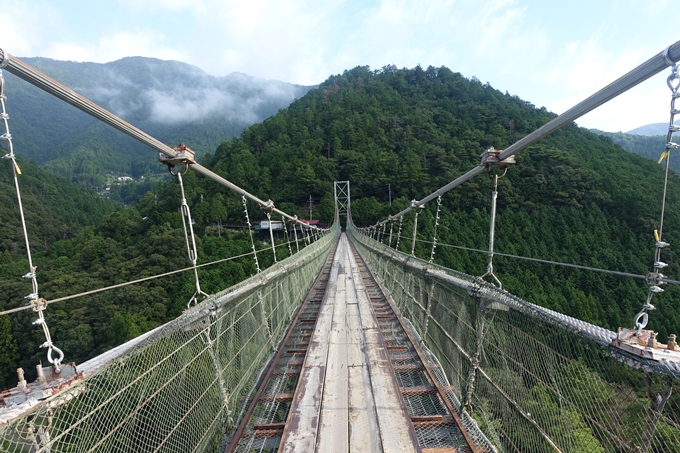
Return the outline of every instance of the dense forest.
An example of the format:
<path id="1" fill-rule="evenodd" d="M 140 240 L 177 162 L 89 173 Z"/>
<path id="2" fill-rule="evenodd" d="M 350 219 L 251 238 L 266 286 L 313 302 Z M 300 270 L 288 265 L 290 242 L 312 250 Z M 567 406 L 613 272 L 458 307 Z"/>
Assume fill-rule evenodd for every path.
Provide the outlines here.
<path id="1" fill-rule="evenodd" d="M 596 129 L 590 131 L 609 138 L 615 143 L 628 151 L 653 160 L 658 162 L 659 158 L 665 149 L 666 139 L 665 135 L 650 136 L 638 135 L 628 133 L 618 132 L 614 133 L 601 131 Z M 670 161 L 670 166 L 676 173 L 680 173 L 680 161 L 677 156 L 672 155 Z"/>
<path id="2" fill-rule="evenodd" d="M 490 145 L 502 149 L 553 118 L 554 114 L 474 79 L 470 80 L 445 68 L 416 68 L 405 71 L 390 66 L 377 71 L 359 67 L 330 79 L 281 113 L 245 130 L 242 139 L 222 144 L 205 162 L 238 184 L 267 196 L 284 192 L 288 199 L 300 205 L 308 192 L 319 198 L 331 191 L 331 180 L 350 180 L 352 185 L 352 209 L 355 222 L 369 225 L 405 207 L 410 199 L 423 197 L 479 163 L 479 154 Z M 498 252 L 641 274 L 648 273 L 653 255 L 653 229 L 658 228 L 662 188 L 663 169 L 654 162 L 626 152 L 608 139 L 571 124 L 519 154 L 516 164 L 500 182 L 499 209 L 496 242 Z M 508 290 L 526 299 L 612 329 L 630 325 L 648 290 L 643 281 L 498 257 L 495 268 Z M 440 243 L 483 249 L 487 248 L 491 183 L 488 178 L 478 178 L 444 196 L 438 239 Z M 671 305 L 678 290 L 669 287 L 664 295 L 656 298 L 650 326 L 660 332 L 660 339 L 680 330 L 680 317 Z M 435 261 L 477 276 L 485 272 L 485 255 L 439 246 Z M 432 240 L 435 207 L 430 205 L 419 220 L 419 239 Z M 669 243 L 677 242 L 680 214 L 673 208 L 667 210 L 665 237 Z M 671 206 L 677 206 L 680 194 L 677 178 L 671 178 L 668 200 Z M 671 264 L 666 273 L 677 277 L 678 267 L 671 250 L 663 258 Z M 420 243 L 416 254 L 429 258 L 429 244 Z M 403 224 L 402 236 L 411 237 L 412 220 Z M 388 206 L 388 186 L 395 201 Z"/>
<path id="3" fill-rule="evenodd" d="M 245 130 L 240 138 L 225 142 L 203 158 L 203 164 L 263 199 L 274 199 L 280 209 L 305 217 L 305 205 L 311 196 L 315 204 L 314 216 L 330 221 L 333 215 L 332 181 L 351 180 L 353 218 L 358 225 L 372 224 L 441 186 L 479 164 L 479 154 L 490 145 L 502 149 L 553 118 L 555 114 L 443 67 L 400 69 L 390 66 L 374 71 L 362 66 L 333 77 L 272 117 Z M 519 154 L 516 165 L 501 179 L 495 249 L 505 253 L 642 274 L 649 272 L 653 256 L 653 229 L 658 227 L 663 175 L 657 163 L 626 152 L 608 139 L 571 124 Z M 170 179 L 129 208 L 119 208 L 99 220 L 82 218 L 67 236 L 52 235 L 37 252 L 41 296 L 50 299 L 187 266 L 176 181 Z M 193 291 L 191 275 L 176 276 L 48 306 L 47 317 L 56 344 L 65 350 L 67 360 L 80 362 L 179 315 Z M 632 326 L 632 317 L 643 304 L 647 287 L 639 280 L 497 256 L 494 266 L 505 288 L 523 298 L 605 327 Z M 443 196 L 435 262 L 475 275 L 484 273 L 486 255 L 452 248 L 446 244 L 482 249 L 487 247 L 491 181 L 481 176 Z M 186 196 L 196 222 L 200 263 L 248 252 L 251 242 L 244 231 L 216 229 L 216 223 L 244 223 L 242 200 L 211 181 L 189 172 L 185 178 Z M 0 318 L 0 381 L 14 386 L 13 370 L 17 364 L 31 370 L 45 352 L 38 349 L 42 333 L 32 325 L 30 312 Z M 22 305 L 28 286 L 18 277 L 27 271 L 20 237 L 11 228 L 3 245 L 0 267 L 0 310 Z M 252 256 L 200 270 L 202 288 L 212 293 L 255 272 Z M 660 332 L 659 339 L 680 331 L 680 315 L 672 306 L 679 292 L 673 286 L 653 300 L 658 310 L 650 314 L 650 327 Z M 672 244 L 680 244 L 679 182 L 671 178 L 664 238 Z M 417 256 L 429 259 L 436 206 L 432 202 L 419 217 Z M 677 279 L 679 272 L 671 250 L 662 259 L 671 264 L 665 274 Z M 413 219 L 407 216 L 402 226 L 402 237 L 411 238 Z M 256 206 L 249 206 L 254 222 L 264 215 Z M 260 260 L 266 264 L 274 258 L 265 252 Z M 279 247 L 282 258 L 288 254 L 286 247 Z M 264 235 L 256 243 L 265 248 Z M 43 236 L 32 232 L 34 242 Z"/>

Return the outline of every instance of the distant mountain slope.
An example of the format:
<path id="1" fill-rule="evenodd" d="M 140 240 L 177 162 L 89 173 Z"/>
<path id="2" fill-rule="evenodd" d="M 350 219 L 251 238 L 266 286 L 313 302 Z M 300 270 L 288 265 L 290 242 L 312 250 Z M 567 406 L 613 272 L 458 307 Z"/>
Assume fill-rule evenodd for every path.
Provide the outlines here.
<path id="1" fill-rule="evenodd" d="M 636 128 L 625 133 L 635 135 L 649 136 L 666 135 L 668 131 L 668 123 L 654 123 L 643 126 Z"/>
<path id="2" fill-rule="evenodd" d="M 444 68 L 398 69 L 390 66 L 376 72 L 360 67 L 331 78 L 275 116 L 245 130 L 242 139 L 222 144 L 205 164 L 227 178 L 262 197 L 303 204 L 310 194 L 320 200 L 320 217 L 325 194 L 332 194 L 332 180 L 351 180 L 353 220 L 360 226 L 370 225 L 408 206 L 409 200 L 421 198 L 479 164 L 479 154 L 491 145 L 503 149 L 555 117 L 552 113 Z M 518 154 L 517 163 L 499 183 L 496 250 L 531 257 L 644 274 L 650 269 L 654 243 L 653 229 L 658 228 L 663 180 L 663 168 L 654 161 L 626 152 L 609 139 L 570 124 Z M 565 268 L 539 265 L 500 257 L 495 268 L 508 291 L 542 305 L 614 330 L 621 326 L 630 326 L 634 315 L 645 301 L 647 287 L 639 281 Z M 478 276 L 486 269 L 486 255 L 446 248 L 442 243 L 485 250 L 488 238 L 491 179 L 482 176 L 442 196 L 435 262 Z M 658 331 L 660 339 L 680 331 L 680 315 L 674 307 L 680 288 L 669 286 L 663 296 L 654 299 L 657 311 L 650 315 L 650 327 Z M 680 180 L 670 178 L 664 235 L 670 244 L 680 242 Z M 432 240 L 436 203 L 429 203 L 418 219 L 418 239 Z M 409 214 L 401 226 L 401 249 L 409 254 L 414 220 Z M 675 279 L 680 273 L 674 251 L 664 250 L 663 260 L 670 264 L 665 273 Z M 207 181 L 200 192 L 205 203 L 217 195 L 212 181 Z M 416 243 L 416 256 L 429 257 L 430 244 Z M 392 206 L 388 205 L 388 184 L 391 188 Z M 655 150 L 655 161 L 664 147 Z M 239 215 L 236 206 L 229 212 Z M 196 197 L 189 204 L 201 203 Z"/>
<path id="3" fill-rule="evenodd" d="M 69 62 L 40 58 L 25 58 L 24 61 L 171 146 L 183 141 L 200 153 L 212 152 L 220 142 L 239 135 L 243 128 L 267 118 L 306 93 L 311 88 L 278 81 L 263 80 L 240 73 L 232 73 L 225 77 L 214 77 L 193 66 L 180 62 L 138 57 L 130 57 L 106 64 Z M 18 154 L 35 161 L 46 168 L 63 176 L 100 185 L 109 171 L 137 176 L 159 167 L 151 150 L 48 94 L 5 72 L 7 107 Z"/>
<path id="4" fill-rule="evenodd" d="M 333 77 L 269 119 L 245 129 L 240 139 L 222 143 L 203 164 L 292 214 L 313 196 L 316 219 L 333 219 L 333 180 L 351 180 L 353 219 L 364 226 L 396 212 L 479 164 L 479 154 L 490 145 L 503 149 L 556 116 L 552 112 L 441 67 L 404 69 L 388 66 L 374 72 L 360 66 Z M 500 252 L 641 274 L 649 272 L 654 244 L 653 230 L 658 226 L 664 172 L 655 162 L 624 151 L 607 139 L 571 124 L 518 154 L 517 163 L 499 183 L 496 250 Z M 74 238 L 57 242 L 35 257 L 41 273 L 41 294 L 50 299 L 147 276 L 186 266 L 177 181 L 167 181 L 130 208 L 120 208 L 95 228 L 85 230 Z M 64 349 L 67 359 L 80 362 L 179 315 L 194 291 L 193 275 L 186 273 L 50 307 L 54 342 Z M 648 287 L 641 280 L 497 256 L 494 269 L 508 291 L 542 305 L 608 328 L 629 327 L 645 299 Z M 447 244 L 485 250 L 488 242 L 491 178 L 481 176 L 442 196 L 435 262 L 476 276 L 485 272 L 487 255 L 449 248 Z M 251 244 L 248 234 L 215 230 L 215 222 L 243 223 L 244 215 L 240 197 L 211 180 L 188 171 L 184 181 L 187 201 L 192 210 L 200 264 L 249 252 Z M 0 349 L 0 384 L 15 385 L 17 365 L 29 371 L 43 355 L 41 332 L 33 327 L 31 312 L 12 316 L 11 334 L 0 333 L 0 344 L 19 344 L 18 361 Z M 655 298 L 649 325 L 664 342 L 670 333 L 680 333 L 679 286 L 668 285 L 664 294 Z M 214 293 L 257 271 L 251 256 L 198 270 L 203 290 Z M 22 304 L 27 282 L 18 280 L 23 268 L 0 262 L 0 310 Z M 680 180 L 670 178 L 664 240 L 680 245 Z M 433 240 L 437 202 L 431 202 L 419 215 L 417 239 Z M 400 249 L 410 252 L 414 215 L 409 214 L 400 227 L 398 222 L 388 229 L 401 236 Z M 670 278 L 679 279 L 680 267 L 672 246 L 663 250 L 662 260 L 670 264 L 664 273 Z M 430 243 L 416 242 L 415 254 L 420 257 L 430 257 Z M 266 214 L 249 203 L 250 220 L 259 221 Z M 274 258 L 266 252 L 257 254 L 261 267 Z M 289 253 L 285 247 L 276 247 L 281 259 Z"/>
<path id="5" fill-rule="evenodd" d="M 620 146 L 627 151 L 648 158 L 657 162 L 665 148 L 666 135 L 658 135 L 654 136 L 636 135 L 628 133 L 618 132 L 614 133 L 601 131 L 596 129 L 591 129 L 591 131 L 599 135 L 610 138 L 616 144 Z M 680 173 L 680 159 L 677 154 L 671 155 L 670 167 L 678 173 Z"/>
<path id="6" fill-rule="evenodd" d="M 50 174 L 33 163 L 18 159 L 22 173 L 19 179 L 23 205 L 32 250 L 40 252 L 59 240 L 71 238 L 86 227 L 95 225 L 106 215 L 114 210 L 111 201 L 100 198 L 92 189 L 75 184 L 58 176 Z M 10 253 L 15 258 L 25 256 L 24 240 L 20 220 L 13 177 L 10 162 L 4 161 L 0 168 L 0 233 L 0 255 Z M 4 155 L 6 151 L 0 147 L 0 152 Z"/>

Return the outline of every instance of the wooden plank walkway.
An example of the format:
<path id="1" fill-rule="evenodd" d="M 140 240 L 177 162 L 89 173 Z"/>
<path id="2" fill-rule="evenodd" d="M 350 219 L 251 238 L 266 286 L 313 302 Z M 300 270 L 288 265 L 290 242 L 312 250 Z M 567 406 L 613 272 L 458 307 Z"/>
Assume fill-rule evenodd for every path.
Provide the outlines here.
<path id="1" fill-rule="evenodd" d="M 341 235 L 325 296 L 307 354 L 279 450 L 283 452 L 373 452 L 398 453 L 420 452 L 413 427 L 403 402 L 376 319 L 373 314 L 368 294 L 346 237 Z"/>

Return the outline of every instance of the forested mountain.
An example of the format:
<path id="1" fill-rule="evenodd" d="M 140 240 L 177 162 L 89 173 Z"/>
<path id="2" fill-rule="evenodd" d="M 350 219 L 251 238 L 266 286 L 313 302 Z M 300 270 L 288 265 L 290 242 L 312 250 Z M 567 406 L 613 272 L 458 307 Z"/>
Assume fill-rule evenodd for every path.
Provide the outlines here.
<path id="1" fill-rule="evenodd" d="M 653 123 L 643 126 L 642 126 L 626 132 L 626 134 L 634 135 L 651 136 L 665 135 L 668 131 L 668 123 Z"/>
<path id="2" fill-rule="evenodd" d="M 591 129 L 591 131 L 599 135 L 610 138 L 616 144 L 620 146 L 627 151 L 653 160 L 657 162 L 665 149 L 666 139 L 666 135 L 636 135 L 628 133 L 618 132 L 614 133 L 601 131 L 596 129 Z M 680 173 L 680 160 L 676 153 L 672 153 L 670 161 L 670 166 L 676 173 Z"/>
<path id="3" fill-rule="evenodd" d="M 332 181 L 351 180 L 353 220 L 365 226 L 404 208 L 410 199 L 422 197 L 479 164 L 479 154 L 490 145 L 501 150 L 554 117 L 553 113 L 443 67 L 404 69 L 389 66 L 374 72 L 363 66 L 332 77 L 272 117 L 245 130 L 240 138 L 225 142 L 204 157 L 203 164 L 264 199 L 272 198 L 282 209 L 302 215 L 310 194 L 316 204 L 314 215 L 330 221 L 333 213 Z M 655 162 L 624 151 L 610 140 L 571 124 L 517 155 L 517 163 L 500 182 L 499 209 L 496 231 L 497 252 L 643 274 L 649 272 L 653 256 L 653 229 L 658 227 L 663 173 Z M 117 210 L 96 227 L 87 228 L 72 239 L 57 241 L 35 258 L 40 269 L 41 295 L 49 299 L 186 266 L 176 181 L 168 181 L 131 208 Z M 68 360 L 81 361 L 178 315 L 193 291 L 191 275 L 181 275 L 49 306 L 47 316 L 56 344 L 64 348 Z M 498 256 L 494 268 L 508 290 L 531 301 L 612 329 L 632 325 L 632 317 L 644 303 L 647 287 L 639 280 L 513 259 Z M 443 196 L 435 262 L 475 275 L 482 275 L 486 266 L 486 255 L 449 248 L 446 244 L 483 249 L 487 248 L 491 179 L 480 176 Z M 189 172 L 185 178 L 187 199 L 196 220 L 200 263 L 249 251 L 250 243 L 245 233 L 217 231 L 213 226 L 219 220 L 244 222 L 241 199 L 213 182 Z M 0 360 L 32 368 L 44 351 L 39 350 L 41 332 L 30 325 L 32 314 L 23 312 L 0 324 L 0 344 L 21 345 L 20 353 L 0 352 Z M 25 270 L 17 251 L 0 265 L 0 310 L 20 305 L 27 285 L 17 277 Z M 202 287 L 210 293 L 255 272 L 252 257 L 200 270 Z M 650 314 L 650 327 L 660 332 L 659 339 L 680 331 L 680 314 L 673 306 L 679 291 L 673 286 L 653 300 L 658 310 Z M 680 245 L 680 184 L 674 177 L 670 182 L 664 240 Z M 432 241 L 436 203 L 430 203 L 419 217 L 418 239 Z M 678 279 L 679 269 L 673 250 L 666 250 L 662 260 L 671 263 L 665 274 Z M 413 217 L 407 217 L 402 226 L 401 248 L 410 245 Z M 415 252 L 420 257 L 429 258 L 430 244 L 419 241 Z M 264 215 L 254 206 L 250 206 L 251 219 Z M 393 206 L 388 204 L 388 184 L 392 188 Z M 260 261 L 273 260 L 265 252 Z M 285 257 L 286 248 L 277 249 Z"/>
<path id="4" fill-rule="evenodd" d="M 552 113 L 444 68 L 400 70 L 390 66 L 375 72 L 361 67 L 331 78 L 281 113 L 245 130 L 242 139 L 223 144 L 205 162 L 225 176 L 265 197 L 281 194 L 300 205 L 309 192 L 317 198 L 330 192 L 333 179 L 351 180 L 353 217 L 359 223 L 370 224 L 402 209 L 411 198 L 421 198 L 479 163 L 479 154 L 490 145 L 501 150 L 554 117 Z M 500 182 L 499 211 L 496 239 L 497 251 L 524 256 L 644 274 L 650 270 L 654 244 L 653 231 L 659 224 L 663 171 L 657 163 L 626 152 L 610 140 L 571 124 L 517 155 L 517 163 Z M 509 291 L 543 305 L 611 329 L 632 325 L 632 318 L 644 301 L 647 289 L 642 281 L 497 257 L 496 270 Z M 444 196 L 438 238 L 441 243 L 483 249 L 487 248 L 491 179 L 480 177 Z M 674 286 L 654 300 L 658 310 L 651 315 L 650 327 L 660 331 L 660 338 L 680 330 L 680 315 L 671 307 L 678 290 Z M 479 276 L 485 271 L 485 255 L 438 246 L 436 262 Z M 680 240 L 680 184 L 671 178 L 665 232 L 670 243 Z M 419 239 L 432 240 L 435 207 L 433 202 L 419 219 Z M 665 273 L 677 276 L 680 269 L 671 250 L 662 259 L 672 264 Z M 420 243 L 416 250 L 420 257 L 429 257 L 429 245 Z M 402 234 L 410 237 L 412 220 L 405 219 Z M 387 206 L 389 184 L 396 201 L 392 207 Z"/>
<path id="5" fill-rule="evenodd" d="M 52 174 L 41 169 L 34 163 L 18 158 L 21 173 L 19 181 L 29 235 L 32 239 L 31 248 L 37 251 L 46 250 L 57 241 L 72 238 L 85 228 L 97 224 L 106 215 L 114 210 L 110 202 L 97 196 L 93 189 L 74 184 L 69 180 Z M 5 160 L 0 168 L 0 243 L 0 253 L 19 255 L 23 254 L 24 241 L 16 199 L 16 193 L 10 161 Z M 3 156 L 7 152 L 0 147 L 0 152 Z"/>
<path id="6" fill-rule="evenodd" d="M 309 87 L 255 78 L 241 73 L 232 73 L 225 77 L 214 77 L 193 66 L 180 62 L 138 57 L 130 57 L 104 64 L 60 61 L 43 58 L 24 58 L 27 63 L 171 146 L 183 141 L 200 154 L 213 150 L 223 140 L 238 136 L 244 128 L 274 114 L 308 91 Z M 5 72 L 8 111 L 17 153 L 64 177 L 101 186 L 110 172 L 135 176 L 160 169 L 153 152 L 146 147 L 50 95 Z"/>

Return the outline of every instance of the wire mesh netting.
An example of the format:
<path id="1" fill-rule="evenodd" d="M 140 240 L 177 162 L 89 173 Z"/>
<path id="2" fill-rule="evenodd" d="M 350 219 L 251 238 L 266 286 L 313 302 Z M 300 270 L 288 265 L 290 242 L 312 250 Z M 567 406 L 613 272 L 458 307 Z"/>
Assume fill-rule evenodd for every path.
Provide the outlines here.
<path id="1" fill-rule="evenodd" d="M 19 418 L 0 428 L 0 452 L 66 452 L 221 451 L 227 434 L 240 420 L 242 409 L 255 389 L 262 369 L 274 350 L 306 292 L 314 280 L 339 232 L 337 227 L 332 232 L 293 256 L 187 310 L 184 315 L 160 328 L 100 370 L 57 395 L 47 399 Z"/>
<path id="2" fill-rule="evenodd" d="M 534 305 L 469 276 L 434 265 L 396 251 L 350 229 L 363 256 L 399 308 L 435 356 L 432 360 L 440 363 L 453 389 L 451 403 L 459 409 L 463 422 L 479 426 L 498 451 L 519 452 L 621 452 L 625 451 L 658 452 L 680 451 L 680 398 L 673 390 L 680 382 L 680 374 L 673 364 L 652 361 L 625 353 L 609 344 L 615 333 Z M 398 379 L 415 379 L 410 375 L 398 375 Z"/>

